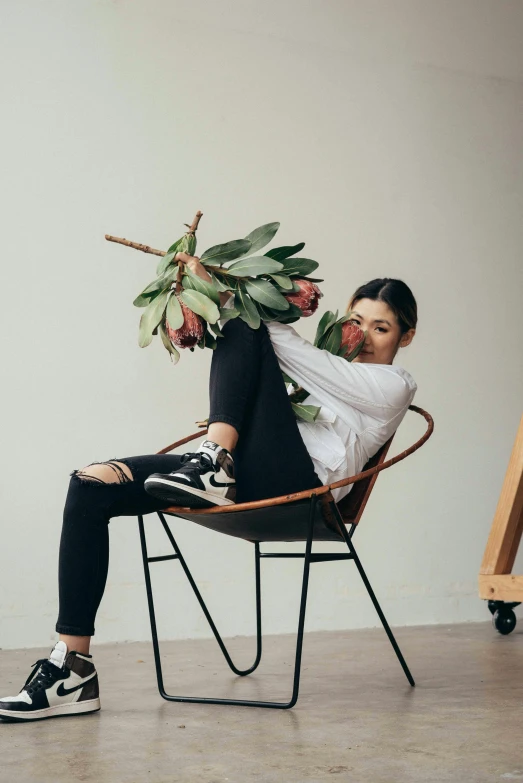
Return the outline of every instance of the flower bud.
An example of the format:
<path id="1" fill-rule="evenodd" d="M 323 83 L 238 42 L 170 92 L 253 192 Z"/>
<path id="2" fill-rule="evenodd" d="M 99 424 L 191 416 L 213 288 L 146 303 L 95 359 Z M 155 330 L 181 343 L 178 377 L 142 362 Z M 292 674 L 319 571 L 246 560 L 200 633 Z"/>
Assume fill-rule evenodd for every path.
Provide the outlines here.
<path id="1" fill-rule="evenodd" d="M 294 278 L 293 280 L 300 288 L 299 292 L 288 294 L 284 294 L 285 298 L 291 303 L 299 307 L 302 311 L 303 318 L 313 315 L 318 308 L 319 300 L 323 295 L 316 284 L 308 280 L 300 278 Z"/>
<path id="2" fill-rule="evenodd" d="M 206 328 L 203 320 L 199 315 L 195 313 L 177 296 L 184 318 L 184 322 L 180 328 L 175 330 L 171 328 L 167 320 L 165 322 L 165 329 L 173 345 L 182 348 L 190 348 L 195 346 L 203 337 Z"/>
<path id="3" fill-rule="evenodd" d="M 363 331 L 357 324 L 347 321 L 342 324 L 342 336 L 340 348 L 344 346 L 346 347 L 345 353 L 342 355 L 345 357 L 349 356 L 356 348 L 361 343 L 366 339 Z"/>

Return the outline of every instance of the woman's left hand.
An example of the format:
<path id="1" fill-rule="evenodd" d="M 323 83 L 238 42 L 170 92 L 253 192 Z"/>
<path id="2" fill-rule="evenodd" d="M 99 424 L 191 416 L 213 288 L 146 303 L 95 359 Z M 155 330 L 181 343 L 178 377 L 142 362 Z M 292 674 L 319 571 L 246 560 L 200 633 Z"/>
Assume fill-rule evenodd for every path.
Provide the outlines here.
<path id="1" fill-rule="evenodd" d="M 174 261 L 182 261 L 189 269 L 192 273 L 209 282 L 212 282 L 212 278 L 201 263 L 198 257 L 191 256 L 184 252 L 177 252 L 174 258 Z"/>

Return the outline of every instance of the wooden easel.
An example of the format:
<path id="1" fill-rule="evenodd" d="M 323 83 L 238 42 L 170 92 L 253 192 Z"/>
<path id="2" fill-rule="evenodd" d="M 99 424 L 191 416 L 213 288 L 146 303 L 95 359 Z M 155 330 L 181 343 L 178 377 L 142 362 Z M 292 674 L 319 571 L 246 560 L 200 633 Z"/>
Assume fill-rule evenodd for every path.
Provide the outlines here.
<path id="1" fill-rule="evenodd" d="M 512 575 L 512 570 L 523 531 L 523 416 L 522 416 L 509 462 L 485 551 L 479 575 L 479 592 L 480 598 L 498 602 L 515 602 L 515 604 L 523 602 L 523 575 Z M 492 612 L 495 607 L 488 604 Z"/>

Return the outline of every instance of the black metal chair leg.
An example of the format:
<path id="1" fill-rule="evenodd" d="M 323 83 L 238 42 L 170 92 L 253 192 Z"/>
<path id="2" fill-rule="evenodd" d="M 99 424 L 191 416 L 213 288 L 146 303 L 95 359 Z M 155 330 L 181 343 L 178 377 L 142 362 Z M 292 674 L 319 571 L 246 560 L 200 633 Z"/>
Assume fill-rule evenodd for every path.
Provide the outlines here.
<path id="1" fill-rule="evenodd" d="M 240 676 L 245 676 L 251 674 L 258 666 L 261 659 L 262 651 L 261 612 L 261 592 L 260 577 L 259 554 L 259 544 L 255 544 L 255 570 L 256 592 L 257 636 L 257 651 L 255 660 L 252 666 L 245 670 L 238 669 L 233 662 L 222 639 L 188 567 L 167 523 L 164 516 L 161 512 L 157 512 L 166 533 L 176 553 L 184 571 L 219 645 L 226 660 L 229 666 L 234 673 Z"/>
<path id="2" fill-rule="evenodd" d="M 158 512 L 161 521 L 176 554 L 163 559 L 178 559 L 181 564 L 227 662 L 232 671 L 239 676 L 244 676 L 253 672 L 259 664 L 262 652 L 261 611 L 259 552 L 259 544 L 255 553 L 256 579 L 257 642 L 257 651 L 255 660 L 252 666 L 245 670 L 238 669 L 233 662 L 210 614 L 179 548 L 162 514 Z M 146 585 L 154 649 L 158 648 L 158 639 L 156 625 L 153 595 L 150 576 L 149 561 L 143 521 L 143 517 L 138 516 Z M 160 658 L 155 651 L 155 659 L 159 688 L 161 694 L 163 689 Z"/>
<path id="3" fill-rule="evenodd" d="M 151 627 L 153 647 L 158 687 L 161 694 L 164 692 L 162 668 L 161 665 L 161 659 L 158 641 L 156 621 L 150 574 L 143 516 L 139 514 L 138 518 L 140 538 L 146 586 L 148 605 Z"/>
<path id="4" fill-rule="evenodd" d="M 300 678 L 304 628 L 310 568 L 314 522 L 317 500 L 317 496 L 313 496 L 311 499 L 308 534 L 305 551 L 303 576 L 297 639 L 294 676 L 292 697 L 290 701 L 284 708 L 292 708 L 296 703 L 298 698 Z"/>
<path id="5" fill-rule="evenodd" d="M 312 497 L 311 504 L 305 555 L 299 619 L 292 695 L 290 701 L 285 703 L 264 701 L 173 696 L 166 693 L 164 688 L 159 645 L 157 631 L 144 525 L 142 516 L 138 516 L 143 559 L 156 669 L 159 692 L 164 699 L 171 701 L 261 707 L 280 709 L 289 709 L 295 705 L 298 698 L 306 605 L 311 557 L 316 497 Z M 158 512 L 170 541 L 209 622 L 217 640 L 232 670 L 241 675 L 247 674 L 255 669 L 261 656 L 261 616 L 260 577 L 260 561 L 259 544 L 255 544 L 255 556 L 257 591 L 257 630 L 259 641 L 257 660 L 251 669 L 244 671 L 236 670 L 232 662 L 194 581 L 168 526 L 162 514 Z"/>
<path id="6" fill-rule="evenodd" d="M 368 579 L 351 540 L 351 537 L 341 519 L 339 526 L 363 581 L 390 641 L 394 649 L 409 682 L 413 686 L 415 686 L 415 682 L 404 658 L 379 604 Z"/>

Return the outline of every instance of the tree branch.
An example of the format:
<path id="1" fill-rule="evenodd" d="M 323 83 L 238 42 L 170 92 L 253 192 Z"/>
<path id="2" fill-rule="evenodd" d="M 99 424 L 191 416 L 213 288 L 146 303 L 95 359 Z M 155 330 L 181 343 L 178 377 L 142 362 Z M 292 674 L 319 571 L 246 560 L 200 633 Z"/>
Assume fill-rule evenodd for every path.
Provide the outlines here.
<path id="1" fill-rule="evenodd" d="M 159 256 L 164 256 L 167 251 L 158 250 L 146 245 L 130 241 L 124 238 L 121 238 L 106 234 L 105 239 L 109 241 L 122 244 L 128 246 L 146 253 L 153 254 Z M 199 224 L 200 220 L 203 215 L 202 211 L 198 211 L 195 216 L 191 225 L 185 224 L 189 230 L 185 233 L 195 234 Z"/>
<path id="2" fill-rule="evenodd" d="M 200 220 L 203 215 L 202 211 L 198 211 L 195 216 L 195 217 L 191 226 L 188 226 L 189 230 L 188 234 L 189 233 L 190 233 L 194 234 L 198 228 L 198 225 Z M 189 224 L 184 224 L 187 225 Z"/>
<path id="3" fill-rule="evenodd" d="M 158 250 L 150 247 L 150 246 L 130 241 L 124 238 L 121 238 L 106 234 L 105 237 L 106 240 L 125 245 L 141 251 L 147 253 L 153 254 L 159 256 L 164 256 L 166 253 L 166 251 Z"/>

